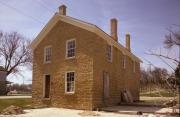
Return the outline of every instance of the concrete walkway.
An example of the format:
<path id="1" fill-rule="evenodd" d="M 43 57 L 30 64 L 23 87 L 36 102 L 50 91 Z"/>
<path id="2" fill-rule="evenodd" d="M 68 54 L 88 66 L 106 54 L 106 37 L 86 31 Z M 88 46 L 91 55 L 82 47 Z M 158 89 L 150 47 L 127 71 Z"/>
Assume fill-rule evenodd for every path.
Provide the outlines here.
<path id="1" fill-rule="evenodd" d="M 25 114 L 15 115 L 0 115 L 0 117 L 158 117 L 151 113 L 142 113 L 144 114 L 140 116 L 140 115 L 129 113 L 123 113 L 111 112 L 107 112 L 99 111 L 101 112 L 95 111 L 90 111 L 76 110 L 72 109 L 56 108 L 44 108 L 40 109 L 33 109 L 25 110 Z M 116 107 L 111 107 L 111 109 L 118 109 L 123 111 L 132 112 L 136 112 L 136 108 L 137 107 L 127 107 L 123 106 L 123 110 L 120 106 Z M 161 110 L 163 112 L 167 112 L 170 110 L 164 109 L 156 109 L 159 111 Z M 159 117 L 166 117 L 166 115 L 161 115 L 161 114 L 157 116 Z M 150 109 L 148 108 L 140 108 L 138 109 L 145 110 Z M 129 111 L 125 110 L 127 109 L 131 109 Z M 135 110 L 133 110 L 134 108 Z"/>
<path id="2" fill-rule="evenodd" d="M 32 96 L 0 96 L 0 99 L 16 99 L 19 98 L 17 99 L 22 98 L 32 98 Z"/>
<path id="3" fill-rule="evenodd" d="M 10 116 L 12 115 L 0 115 L 0 117 L 138 117 L 135 115 L 129 115 L 113 113 L 100 112 L 94 111 L 90 111 L 76 110 L 72 109 L 56 108 L 45 108 L 41 109 L 37 109 L 25 110 L 26 113 L 24 114 L 16 115 Z"/>
<path id="4" fill-rule="evenodd" d="M 114 112 L 122 114 L 130 114 L 135 115 L 138 113 L 136 112 L 150 113 L 163 114 L 172 113 L 173 109 L 172 111 L 172 108 L 167 108 L 155 107 L 151 107 L 147 106 L 149 107 L 143 106 L 145 107 L 141 106 L 115 106 L 111 107 L 106 107 L 101 110 L 109 112 Z M 179 111 L 177 108 L 176 111 L 177 112 L 179 113 Z"/>

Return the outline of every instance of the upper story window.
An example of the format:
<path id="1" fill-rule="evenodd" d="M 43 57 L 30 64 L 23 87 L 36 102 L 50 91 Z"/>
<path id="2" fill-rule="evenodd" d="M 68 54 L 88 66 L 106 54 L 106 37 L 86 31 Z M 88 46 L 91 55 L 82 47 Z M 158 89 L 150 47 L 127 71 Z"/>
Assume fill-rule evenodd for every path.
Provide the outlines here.
<path id="1" fill-rule="evenodd" d="M 52 58 L 52 47 L 50 46 L 48 46 L 44 48 L 44 63 L 50 63 Z"/>
<path id="2" fill-rule="evenodd" d="M 106 57 L 108 61 L 112 62 L 112 46 L 111 45 L 107 45 L 106 52 Z"/>
<path id="3" fill-rule="evenodd" d="M 124 54 L 122 57 L 122 63 L 124 70 L 126 67 L 126 56 Z"/>
<path id="4" fill-rule="evenodd" d="M 76 46 L 75 39 L 71 39 L 73 40 L 67 40 L 66 45 L 66 58 L 74 58 L 75 56 L 75 52 Z"/>
<path id="5" fill-rule="evenodd" d="M 65 93 L 74 93 L 75 89 L 75 72 L 66 72 L 65 86 Z"/>
<path id="6" fill-rule="evenodd" d="M 136 70 L 136 63 L 137 62 L 133 61 L 133 72 L 137 71 Z"/>

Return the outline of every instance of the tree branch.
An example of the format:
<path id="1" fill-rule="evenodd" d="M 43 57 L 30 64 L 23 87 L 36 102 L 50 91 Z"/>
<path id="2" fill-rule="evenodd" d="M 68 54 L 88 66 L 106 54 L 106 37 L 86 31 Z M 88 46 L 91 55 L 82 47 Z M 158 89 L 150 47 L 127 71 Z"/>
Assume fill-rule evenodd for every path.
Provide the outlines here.
<path id="1" fill-rule="evenodd" d="M 163 57 L 163 58 L 171 60 L 177 63 L 179 63 L 180 61 L 174 58 L 172 58 L 161 54 L 151 53 L 153 52 L 149 53 L 146 53 L 146 54 L 155 56 L 159 57 Z"/>

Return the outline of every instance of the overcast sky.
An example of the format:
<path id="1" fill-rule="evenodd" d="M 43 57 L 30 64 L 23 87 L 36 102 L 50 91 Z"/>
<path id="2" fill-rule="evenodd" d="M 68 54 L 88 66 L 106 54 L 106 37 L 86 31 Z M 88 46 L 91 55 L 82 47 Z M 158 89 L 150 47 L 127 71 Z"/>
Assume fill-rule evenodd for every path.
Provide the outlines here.
<path id="1" fill-rule="evenodd" d="M 79 19 L 92 23 L 98 26 L 102 29 L 109 34 L 110 30 L 110 22 L 109 22 L 111 18 L 118 18 L 118 32 L 119 42 L 124 45 L 124 37 L 126 33 L 131 33 L 131 48 L 133 53 L 134 53 L 144 61 L 144 62 L 141 67 L 147 67 L 147 62 L 143 60 L 145 58 L 150 61 L 157 66 L 161 67 L 165 67 L 171 70 L 171 69 L 155 57 L 150 56 L 145 54 L 149 49 L 157 50 L 158 49 L 163 48 L 163 44 L 164 36 L 168 33 L 167 28 L 173 27 L 173 23 L 174 24 L 180 25 L 180 0 L 0 0 L 0 30 L 6 32 L 12 31 L 16 31 L 22 34 L 26 37 L 30 39 L 34 39 L 41 30 L 54 14 L 54 13 L 58 11 L 58 7 L 64 3 L 67 7 L 67 15 Z M 31 78 L 31 72 L 26 70 L 25 75 L 25 82 L 29 82 Z M 22 79 L 15 78 L 17 79 L 12 81 L 22 83 Z"/>

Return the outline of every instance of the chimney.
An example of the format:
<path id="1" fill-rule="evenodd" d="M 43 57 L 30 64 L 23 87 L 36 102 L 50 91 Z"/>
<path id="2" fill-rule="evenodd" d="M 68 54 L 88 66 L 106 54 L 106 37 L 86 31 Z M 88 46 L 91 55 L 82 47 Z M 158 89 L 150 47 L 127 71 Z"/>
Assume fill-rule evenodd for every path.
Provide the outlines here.
<path id="1" fill-rule="evenodd" d="M 62 15 L 66 15 L 66 6 L 65 5 L 61 5 L 59 8 L 59 13 Z"/>
<path id="2" fill-rule="evenodd" d="M 130 52 L 131 52 L 130 41 L 130 34 L 126 34 L 126 38 L 125 36 L 126 40 L 126 49 Z"/>
<path id="3" fill-rule="evenodd" d="M 113 18 L 112 20 L 111 18 L 111 37 L 117 42 L 118 42 L 117 31 L 117 19 Z"/>

